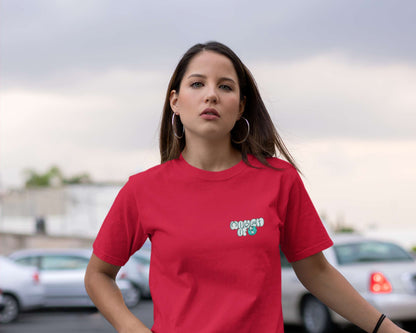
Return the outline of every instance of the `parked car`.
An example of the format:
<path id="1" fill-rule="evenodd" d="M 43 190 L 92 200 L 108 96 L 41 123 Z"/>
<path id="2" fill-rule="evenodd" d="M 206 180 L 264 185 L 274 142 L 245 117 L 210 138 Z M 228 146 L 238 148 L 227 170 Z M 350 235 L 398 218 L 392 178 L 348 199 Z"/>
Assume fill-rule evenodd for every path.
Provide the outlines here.
<path id="1" fill-rule="evenodd" d="M 148 240 L 143 247 L 138 251 L 130 257 L 129 261 L 125 264 L 124 268 L 125 276 L 134 285 L 141 297 L 146 298 L 150 298 L 149 277 L 150 260 L 151 252 L 150 242 Z"/>
<path id="2" fill-rule="evenodd" d="M 45 307 L 87 307 L 94 306 L 85 289 L 84 282 L 85 273 L 92 251 L 89 249 L 27 249 L 12 253 L 9 257 L 17 263 L 21 265 L 36 266 L 39 270 L 41 284 L 44 288 L 45 298 Z M 131 307 L 136 305 L 140 299 L 136 289 L 125 277 L 122 269 L 118 275 L 116 281 L 120 288 L 127 306 Z"/>
<path id="3" fill-rule="evenodd" d="M 4 308 L 5 307 L 4 300 L 1 288 L 0 290 L 0 310 L 1 312 Z"/>
<path id="4" fill-rule="evenodd" d="M 381 312 L 385 314 L 394 321 L 409 321 L 416 320 L 416 261 L 410 254 L 397 244 L 380 240 L 375 240 L 355 235 L 334 235 L 332 238 L 334 242 L 334 246 L 324 251 L 328 261 L 340 271 L 361 295 Z M 281 252 L 282 266 L 282 298 L 283 314 L 285 323 L 303 325 L 306 331 L 310 333 L 323 333 L 336 332 L 336 326 L 347 324 L 347 321 L 337 314 L 329 309 L 306 290 L 299 281 L 283 254 Z"/>
<path id="5" fill-rule="evenodd" d="M 31 309 L 41 307 L 44 302 L 44 291 L 42 286 L 40 283 L 38 270 L 34 267 L 22 267 L 5 257 L 0 256 L 0 291 L 1 289 L 0 302 L 0 323 L 8 323 L 17 319 L 20 312 Z"/>

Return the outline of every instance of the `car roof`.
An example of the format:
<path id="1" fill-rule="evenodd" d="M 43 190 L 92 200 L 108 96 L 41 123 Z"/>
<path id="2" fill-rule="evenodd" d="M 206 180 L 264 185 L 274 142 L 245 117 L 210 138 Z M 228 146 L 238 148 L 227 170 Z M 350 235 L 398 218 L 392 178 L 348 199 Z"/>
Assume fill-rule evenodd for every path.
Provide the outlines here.
<path id="1" fill-rule="evenodd" d="M 393 240 L 364 236 L 360 234 L 354 233 L 338 233 L 340 234 L 335 234 L 331 235 L 331 237 L 334 243 L 334 245 L 339 245 L 355 243 L 368 242 L 377 242 L 388 243 L 393 244 L 402 248 L 404 247 L 402 245 L 397 242 Z"/>
<path id="2" fill-rule="evenodd" d="M 19 257 L 29 256 L 50 255 L 71 255 L 90 256 L 92 253 L 92 249 L 84 248 L 32 248 L 26 249 L 16 251 L 9 255 L 9 258 L 15 259 Z"/>
<path id="3" fill-rule="evenodd" d="M 363 235 L 352 233 L 351 234 L 347 233 L 340 233 L 338 234 L 333 234 L 331 237 L 334 243 L 337 244 L 345 243 L 358 242 L 362 241 L 371 240 L 368 238 L 363 236 Z"/>

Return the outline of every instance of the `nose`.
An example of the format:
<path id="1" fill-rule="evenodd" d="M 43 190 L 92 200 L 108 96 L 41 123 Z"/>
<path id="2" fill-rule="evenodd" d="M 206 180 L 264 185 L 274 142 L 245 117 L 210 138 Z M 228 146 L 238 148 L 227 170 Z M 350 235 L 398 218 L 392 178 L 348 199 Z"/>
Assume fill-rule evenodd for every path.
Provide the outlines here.
<path id="1" fill-rule="evenodd" d="M 205 98 L 205 102 L 208 103 L 217 103 L 218 99 L 218 97 L 214 88 L 212 88 L 208 90 Z"/>

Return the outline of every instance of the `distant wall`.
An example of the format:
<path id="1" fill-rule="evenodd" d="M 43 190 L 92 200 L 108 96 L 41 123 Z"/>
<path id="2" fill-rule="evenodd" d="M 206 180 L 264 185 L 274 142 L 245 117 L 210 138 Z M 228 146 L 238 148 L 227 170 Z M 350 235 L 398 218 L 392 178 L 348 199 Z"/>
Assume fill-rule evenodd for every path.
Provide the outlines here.
<path id="1" fill-rule="evenodd" d="M 95 237 L 113 202 L 122 185 L 118 184 L 80 184 L 76 185 L 70 185 L 54 188 L 50 188 L 10 190 L 5 193 L 0 193 L 0 232 L 7 233 L 34 234 L 36 219 L 42 217 L 45 221 L 47 234 L 53 236 L 64 236 Z"/>
<path id="2" fill-rule="evenodd" d="M 87 238 L 67 236 L 59 236 L 37 235 L 29 235 L 13 233 L 0 233 L 0 255 L 8 255 L 13 252 L 17 250 L 28 248 L 87 248 L 92 247 L 93 239 Z"/>

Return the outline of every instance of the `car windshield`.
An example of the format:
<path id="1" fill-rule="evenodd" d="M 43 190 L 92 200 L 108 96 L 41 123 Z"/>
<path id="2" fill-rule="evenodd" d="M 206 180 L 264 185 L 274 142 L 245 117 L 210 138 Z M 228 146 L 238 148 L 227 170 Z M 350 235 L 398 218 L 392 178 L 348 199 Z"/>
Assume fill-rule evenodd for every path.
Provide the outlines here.
<path id="1" fill-rule="evenodd" d="M 381 262 L 404 261 L 413 261 L 412 256 L 399 246 L 391 243 L 372 241 L 360 242 L 336 245 L 334 247 L 338 262 L 341 265 L 365 262 Z"/>

